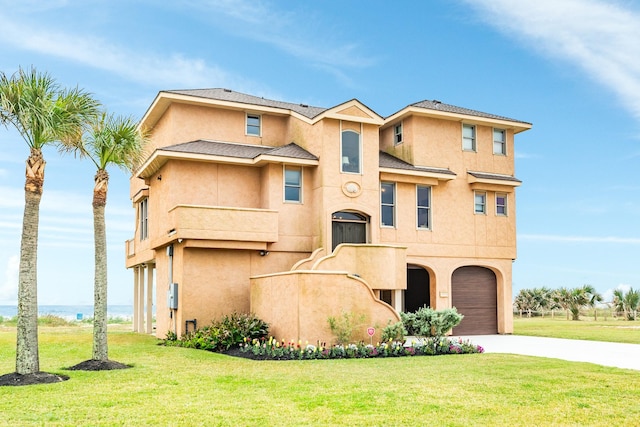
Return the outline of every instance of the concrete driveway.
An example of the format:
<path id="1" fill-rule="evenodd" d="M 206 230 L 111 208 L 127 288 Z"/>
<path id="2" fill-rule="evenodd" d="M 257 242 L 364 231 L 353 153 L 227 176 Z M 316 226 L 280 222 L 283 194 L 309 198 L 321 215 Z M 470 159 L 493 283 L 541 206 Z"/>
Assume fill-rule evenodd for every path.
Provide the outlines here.
<path id="1" fill-rule="evenodd" d="M 483 347 L 487 353 L 506 353 L 559 359 L 578 362 L 585 362 L 614 367 L 631 369 L 640 371 L 640 345 L 636 344 L 613 343 L 596 341 L 577 340 L 511 335 L 477 335 L 460 337 Z"/>

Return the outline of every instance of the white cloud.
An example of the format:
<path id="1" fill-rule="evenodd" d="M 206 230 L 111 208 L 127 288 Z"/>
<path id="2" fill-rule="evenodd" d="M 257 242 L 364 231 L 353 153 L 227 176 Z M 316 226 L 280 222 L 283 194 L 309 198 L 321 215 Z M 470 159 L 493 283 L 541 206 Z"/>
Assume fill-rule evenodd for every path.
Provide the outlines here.
<path id="1" fill-rule="evenodd" d="M 518 234 L 517 237 L 519 240 L 542 241 L 564 243 L 604 243 L 623 244 L 640 245 L 640 238 L 632 238 L 609 236 L 602 237 L 594 236 L 573 236 L 551 235 L 523 234 Z"/>
<path id="2" fill-rule="evenodd" d="M 44 26 L 0 18 L 0 26 L 3 30 L 3 43 L 10 43 L 21 49 L 62 58 L 95 68 L 107 71 L 136 82 L 164 87 L 196 87 L 211 86 L 211 81 L 223 86 L 240 85 L 237 78 L 218 67 L 206 64 L 202 59 L 185 57 L 177 52 L 171 55 L 134 52 L 122 46 L 114 45 L 98 37 L 93 37 L 86 34 L 79 35 L 71 33 L 65 33 L 57 29 L 48 29 Z"/>
<path id="3" fill-rule="evenodd" d="M 477 9 L 486 23 L 497 28 L 508 35 L 518 37 L 528 45 L 547 55 L 572 63 L 581 69 L 602 85 L 609 88 L 635 117 L 640 120 L 640 12 L 630 8 L 630 3 L 594 0 L 519 0 L 515 6 L 512 0 L 462 0 Z"/>
<path id="4" fill-rule="evenodd" d="M 10 257 L 9 257 L 2 281 L 0 284 L 0 301 L 7 304 L 13 304 L 17 301 L 18 285 L 19 263 L 19 257 L 15 255 Z"/>
<path id="5" fill-rule="evenodd" d="M 306 15 L 301 13 L 312 13 L 310 8 L 303 8 L 296 11 L 282 9 L 277 3 L 229 0 L 210 0 L 205 2 L 201 1 L 185 1 L 184 3 L 196 10 L 206 10 L 218 21 L 217 25 L 224 25 L 237 35 L 270 45 L 295 57 L 308 61 L 340 78 L 345 78 L 341 68 L 366 68 L 377 62 L 376 58 L 366 56 L 360 53 L 360 44 L 332 38 L 331 34 L 340 34 L 340 29 L 321 27 L 315 22 L 323 22 L 322 17 Z"/>

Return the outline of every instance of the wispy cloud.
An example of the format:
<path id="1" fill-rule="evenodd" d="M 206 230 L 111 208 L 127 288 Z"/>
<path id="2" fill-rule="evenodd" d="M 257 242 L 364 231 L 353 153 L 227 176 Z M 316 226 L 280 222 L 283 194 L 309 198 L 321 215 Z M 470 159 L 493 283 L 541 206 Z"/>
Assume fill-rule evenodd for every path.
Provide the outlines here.
<path id="1" fill-rule="evenodd" d="M 640 120 L 640 11 L 631 8 L 632 3 L 617 2 L 598 0 L 519 0 L 515 6 L 512 0 L 461 0 L 477 9 L 488 24 L 511 36 L 515 36 L 544 54 L 574 64 L 604 86 L 609 88 L 635 117 Z"/>
<path id="2" fill-rule="evenodd" d="M 571 236 L 555 235 L 533 234 L 518 234 L 517 237 L 519 240 L 540 241 L 563 243 L 606 243 L 621 244 L 640 245 L 640 238 L 633 238 L 609 236 L 602 237 L 596 236 Z"/>
<path id="3" fill-rule="evenodd" d="M 182 3 L 196 10 L 214 12 L 208 15 L 215 17 L 216 25 L 222 25 L 230 31 L 239 36 L 269 45 L 292 56 L 309 62 L 316 67 L 333 74 L 340 78 L 345 79 L 344 69 L 363 69 L 373 65 L 379 60 L 364 53 L 361 45 L 356 42 L 340 39 L 340 30 L 336 28 L 326 28 L 323 16 L 313 16 L 312 8 L 307 7 L 294 10 L 285 10 L 282 5 L 274 2 L 264 2 L 228 0 L 217 0 L 199 1 L 187 0 Z M 322 27 L 315 22 L 323 22 Z"/>
<path id="4" fill-rule="evenodd" d="M 102 38 L 85 34 L 76 34 L 71 31 L 66 32 L 55 26 L 47 27 L 46 23 L 36 24 L 0 15 L 0 28 L 2 28 L 2 43 L 24 50 L 57 57 L 93 68 L 107 71 L 134 82 L 157 87 L 207 87 L 214 83 L 221 86 L 246 86 L 248 83 L 219 67 L 208 63 L 204 59 L 188 57 L 178 52 L 170 54 L 149 51 L 141 52 L 132 50 L 124 46 L 112 43 Z"/>

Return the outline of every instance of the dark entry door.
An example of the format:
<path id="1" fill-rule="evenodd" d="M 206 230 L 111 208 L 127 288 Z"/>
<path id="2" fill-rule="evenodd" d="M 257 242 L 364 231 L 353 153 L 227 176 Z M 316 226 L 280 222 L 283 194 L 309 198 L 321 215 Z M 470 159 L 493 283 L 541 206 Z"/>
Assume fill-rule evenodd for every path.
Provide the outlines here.
<path id="1" fill-rule="evenodd" d="M 407 287 L 405 291 L 405 312 L 414 312 L 424 306 L 430 306 L 430 281 L 428 272 L 423 268 L 417 266 L 409 265 L 407 268 Z"/>
<path id="2" fill-rule="evenodd" d="M 337 212 L 333 214 L 332 229 L 332 250 L 336 249 L 336 246 L 342 243 L 350 243 L 361 244 L 366 243 L 366 225 L 368 221 L 367 217 L 361 214 L 350 212 Z"/>

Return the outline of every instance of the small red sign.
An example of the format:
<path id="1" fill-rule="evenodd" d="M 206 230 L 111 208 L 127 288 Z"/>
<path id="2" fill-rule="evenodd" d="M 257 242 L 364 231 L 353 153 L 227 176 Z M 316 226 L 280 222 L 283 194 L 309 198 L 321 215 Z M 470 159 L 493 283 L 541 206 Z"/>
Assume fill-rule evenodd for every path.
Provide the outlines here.
<path id="1" fill-rule="evenodd" d="M 367 330 L 367 332 L 369 336 L 373 336 L 375 333 L 375 328 L 371 327 L 370 326 Z"/>

